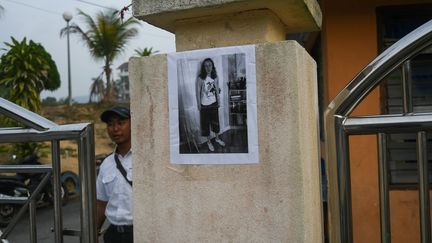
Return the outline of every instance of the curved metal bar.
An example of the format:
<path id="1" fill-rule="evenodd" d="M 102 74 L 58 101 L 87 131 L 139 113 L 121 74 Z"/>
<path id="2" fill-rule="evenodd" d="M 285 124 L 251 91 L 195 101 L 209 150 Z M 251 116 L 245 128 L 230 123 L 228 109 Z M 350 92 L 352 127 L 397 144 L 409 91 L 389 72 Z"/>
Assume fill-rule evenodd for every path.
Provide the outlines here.
<path id="1" fill-rule="evenodd" d="M 29 111 L 11 102 L 0 97 L 0 114 L 3 114 L 8 117 L 21 123 L 26 126 L 40 131 L 49 129 L 49 128 L 57 126 L 57 124 L 35 113 Z"/>
<path id="2" fill-rule="evenodd" d="M 429 46 L 432 42 L 432 19 L 401 39 L 390 47 L 376 58 L 351 80 L 347 86 L 341 91 L 329 105 L 325 113 L 325 118 L 324 122 L 326 145 L 326 166 L 328 178 L 329 226 L 329 238 L 331 243 L 352 243 L 351 201 L 349 196 L 345 194 L 350 193 L 349 169 L 349 156 L 343 153 L 347 152 L 347 141 L 343 135 L 344 123 L 347 118 L 362 100 L 389 74 L 408 60 Z"/>
<path id="3" fill-rule="evenodd" d="M 432 20 L 431 20 L 410 33 L 388 48 L 364 68 L 338 95 L 331 103 L 329 107 L 336 114 L 344 116 L 348 116 L 359 103 L 390 73 L 400 66 L 407 60 L 420 52 L 430 45 L 432 41 Z"/>
<path id="4" fill-rule="evenodd" d="M 28 141 L 36 142 L 54 140 L 60 140 L 75 139 L 79 138 L 81 134 L 89 125 L 88 123 L 80 123 L 82 124 L 64 125 L 59 125 L 55 127 L 50 128 L 44 131 L 40 131 L 35 129 L 29 128 L 0 128 L 0 143 L 7 142 L 30 142 Z"/>

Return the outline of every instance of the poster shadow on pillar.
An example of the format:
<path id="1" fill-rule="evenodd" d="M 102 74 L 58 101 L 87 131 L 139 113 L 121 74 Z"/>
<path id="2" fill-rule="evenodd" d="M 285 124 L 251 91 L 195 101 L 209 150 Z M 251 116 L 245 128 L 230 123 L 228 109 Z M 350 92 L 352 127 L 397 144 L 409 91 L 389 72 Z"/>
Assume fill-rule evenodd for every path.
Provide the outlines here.
<path id="1" fill-rule="evenodd" d="M 171 163 L 176 164 L 237 164 L 258 163 L 258 130 L 257 126 L 255 45 L 206 49 L 173 53 L 168 55 L 168 70 L 170 153 Z"/>

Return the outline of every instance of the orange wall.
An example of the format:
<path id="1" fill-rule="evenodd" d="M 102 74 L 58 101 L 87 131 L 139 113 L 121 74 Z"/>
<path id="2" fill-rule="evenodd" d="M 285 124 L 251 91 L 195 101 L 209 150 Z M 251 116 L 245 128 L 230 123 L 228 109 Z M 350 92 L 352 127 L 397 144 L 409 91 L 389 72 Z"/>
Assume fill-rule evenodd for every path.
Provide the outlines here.
<path id="1" fill-rule="evenodd" d="M 402 1 L 392 0 L 381 1 L 365 0 L 322 0 L 321 5 L 324 17 L 322 35 L 324 81 L 326 89 L 326 101 L 327 105 L 347 84 L 360 70 L 377 56 L 377 28 L 375 10 L 376 6 L 387 6 L 406 2 L 411 4 L 432 1 L 420 1 L 410 0 Z M 352 195 L 353 233 L 355 243 L 369 243 L 380 242 L 379 196 L 378 185 L 377 145 L 375 136 L 352 136 L 350 140 L 350 147 Z M 392 238 L 392 243 L 419 242 L 418 205 L 418 192 L 403 191 L 391 192 Z M 379 91 L 375 90 L 366 98 L 354 112 L 353 115 L 368 115 L 380 113 Z"/>

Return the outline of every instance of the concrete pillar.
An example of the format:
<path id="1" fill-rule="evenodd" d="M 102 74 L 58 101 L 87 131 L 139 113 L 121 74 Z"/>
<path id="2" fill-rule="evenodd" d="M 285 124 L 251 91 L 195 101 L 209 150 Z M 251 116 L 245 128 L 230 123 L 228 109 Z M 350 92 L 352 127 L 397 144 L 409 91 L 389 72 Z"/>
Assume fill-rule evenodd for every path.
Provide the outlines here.
<path id="1" fill-rule="evenodd" d="M 214 16 L 182 20 L 176 21 L 176 47 L 177 51 L 228 46 L 239 45 L 239 39 L 243 40 L 240 44 L 250 44 L 281 41 L 285 39 L 285 29 L 283 24 L 277 16 L 271 11 L 266 9 L 264 10 L 255 10 L 232 14 L 226 14 Z"/>
<path id="2" fill-rule="evenodd" d="M 318 9 L 313 1 L 291 0 L 244 1 L 238 0 L 198 1 L 151 1 L 137 0 L 133 2 L 135 16 L 176 33 L 178 49 L 184 50 L 256 43 L 256 63 L 258 135 L 260 164 L 250 165 L 170 165 L 169 141 L 167 61 L 166 55 L 159 55 L 143 58 L 131 58 L 130 65 L 132 122 L 133 135 L 132 139 L 134 178 L 134 233 L 136 242 L 323 242 L 320 184 L 316 64 L 303 48 L 294 41 L 281 41 L 287 32 L 287 24 L 303 18 L 305 23 L 294 31 L 315 30 L 320 27 L 320 18 L 312 13 Z M 289 12 L 293 14 L 289 19 L 282 17 L 280 12 Z M 289 8 L 294 6 L 302 10 L 295 15 Z"/>
<path id="3" fill-rule="evenodd" d="M 318 31 L 321 26 L 321 12 L 316 0 L 200 0 L 133 0 L 133 7 L 134 16 L 156 26 L 176 34 L 176 50 L 178 51 L 234 45 L 239 45 L 283 41 L 287 33 L 292 33 Z"/>

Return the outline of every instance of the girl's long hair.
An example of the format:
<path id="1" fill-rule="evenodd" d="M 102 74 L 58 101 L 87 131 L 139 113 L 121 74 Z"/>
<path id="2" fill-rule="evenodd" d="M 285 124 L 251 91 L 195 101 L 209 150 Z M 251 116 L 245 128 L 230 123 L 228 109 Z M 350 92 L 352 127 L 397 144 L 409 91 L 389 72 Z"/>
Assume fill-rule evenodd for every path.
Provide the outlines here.
<path id="1" fill-rule="evenodd" d="M 212 70 L 210 76 L 212 79 L 216 79 L 217 78 L 217 74 L 215 66 L 213 60 L 211 58 L 207 58 L 202 61 L 201 66 L 199 77 L 200 78 L 204 81 L 207 76 L 207 73 L 204 66 L 206 61 L 210 61 L 212 65 Z"/>

